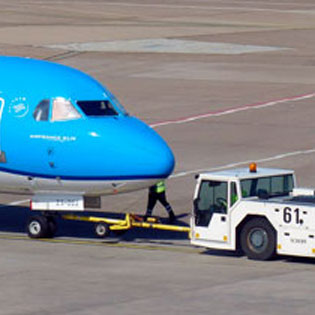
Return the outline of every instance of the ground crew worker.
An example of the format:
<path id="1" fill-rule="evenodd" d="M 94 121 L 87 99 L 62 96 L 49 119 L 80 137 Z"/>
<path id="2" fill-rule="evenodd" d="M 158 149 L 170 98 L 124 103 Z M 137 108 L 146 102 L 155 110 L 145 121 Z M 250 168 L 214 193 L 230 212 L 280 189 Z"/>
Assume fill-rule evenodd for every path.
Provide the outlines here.
<path id="1" fill-rule="evenodd" d="M 144 219 L 144 220 L 148 219 L 146 218 L 152 215 L 153 208 L 158 200 L 165 208 L 169 215 L 169 223 L 173 223 L 175 220 L 175 215 L 170 204 L 168 202 L 166 198 L 166 188 L 164 180 L 159 182 L 149 188 L 148 201 L 147 210 Z"/>

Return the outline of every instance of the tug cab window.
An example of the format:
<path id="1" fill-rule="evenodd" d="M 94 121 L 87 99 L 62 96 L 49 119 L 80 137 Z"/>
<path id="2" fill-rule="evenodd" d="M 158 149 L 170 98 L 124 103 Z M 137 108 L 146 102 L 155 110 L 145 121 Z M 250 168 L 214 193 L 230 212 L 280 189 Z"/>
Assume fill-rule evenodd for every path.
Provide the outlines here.
<path id="1" fill-rule="evenodd" d="M 53 100 L 52 113 L 52 121 L 63 121 L 77 119 L 81 118 L 81 115 L 71 103 L 70 101 L 63 98 L 56 98 Z"/>
<path id="2" fill-rule="evenodd" d="M 288 196 L 293 189 L 294 184 L 293 180 L 293 176 L 291 175 L 275 176 L 242 180 L 241 181 L 242 197 L 250 197 L 255 196 L 267 198 L 274 197 L 284 196 Z"/>
<path id="3" fill-rule="evenodd" d="M 118 115 L 117 111 L 115 110 L 113 105 L 111 104 L 109 100 L 103 100 L 99 101 L 77 101 L 78 106 L 79 106 L 86 116 L 114 116 Z"/>
<path id="4" fill-rule="evenodd" d="M 37 106 L 34 111 L 33 116 L 36 121 L 48 121 L 49 117 L 50 101 L 51 100 L 46 99 L 44 100 L 42 100 Z"/>
<path id="5" fill-rule="evenodd" d="M 232 182 L 230 188 L 230 207 L 231 207 L 238 201 L 237 186 L 235 182 Z"/>

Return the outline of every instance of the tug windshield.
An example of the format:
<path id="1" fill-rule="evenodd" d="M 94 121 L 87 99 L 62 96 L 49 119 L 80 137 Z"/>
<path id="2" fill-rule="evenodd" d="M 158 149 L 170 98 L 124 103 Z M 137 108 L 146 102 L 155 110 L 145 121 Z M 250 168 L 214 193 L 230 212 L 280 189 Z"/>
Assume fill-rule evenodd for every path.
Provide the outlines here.
<path id="1" fill-rule="evenodd" d="M 294 184 L 292 174 L 286 175 L 255 178 L 241 180 L 241 189 L 243 198 L 256 196 L 265 198 L 283 196 L 288 196 L 290 192 L 292 192 Z"/>

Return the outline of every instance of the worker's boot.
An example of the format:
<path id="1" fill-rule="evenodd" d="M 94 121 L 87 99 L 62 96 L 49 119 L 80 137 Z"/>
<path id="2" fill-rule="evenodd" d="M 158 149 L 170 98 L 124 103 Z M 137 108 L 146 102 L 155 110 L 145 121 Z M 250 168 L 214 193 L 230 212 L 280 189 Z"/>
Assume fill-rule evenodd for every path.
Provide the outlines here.
<path id="1" fill-rule="evenodd" d="M 143 220 L 144 222 L 147 221 L 148 217 L 151 217 L 152 215 L 152 210 L 151 209 L 147 209 L 147 210 L 144 216 L 143 215 Z"/>
<path id="2" fill-rule="evenodd" d="M 174 213 L 172 209 L 169 211 L 169 218 L 168 223 L 171 224 L 175 222 L 176 218 Z"/>

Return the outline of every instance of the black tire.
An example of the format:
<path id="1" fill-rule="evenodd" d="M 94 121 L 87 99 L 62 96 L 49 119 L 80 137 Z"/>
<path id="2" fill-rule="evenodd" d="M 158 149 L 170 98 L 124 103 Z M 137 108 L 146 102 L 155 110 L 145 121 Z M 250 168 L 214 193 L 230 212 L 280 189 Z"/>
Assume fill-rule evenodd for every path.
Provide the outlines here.
<path id="1" fill-rule="evenodd" d="M 96 236 L 100 238 L 104 238 L 108 236 L 109 236 L 110 232 L 110 228 L 108 224 L 104 222 L 100 222 L 95 224 L 95 232 Z"/>
<path id="2" fill-rule="evenodd" d="M 276 233 L 274 229 L 271 225 L 266 219 L 262 218 L 254 218 L 246 223 L 242 229 L 240 237 L 241 247 L 246 256 L 250 259 L 259 260 L 269 260 L 275 256 L 276 248 Z"/>
<path id="3" fill-rule="evenodd" d="M 27 232 L 30 238 L 38 239 L 39 238 L 45 238 L 49 236 L 49 224 L 47 219 L 45 216 L 41 216 L 37 215 L 39 216 L 32 216 L 28 219 L 27 226 Z"/>
<path id="4" fill-rule="evenodd" d="M 57 224 L 55 218 L 53 216 L 49 216 L 48 218 L 47 216 L 48 224 L 48 230 L 47 237 L 52 238 L 54 237 L 57 230 Z"/>

